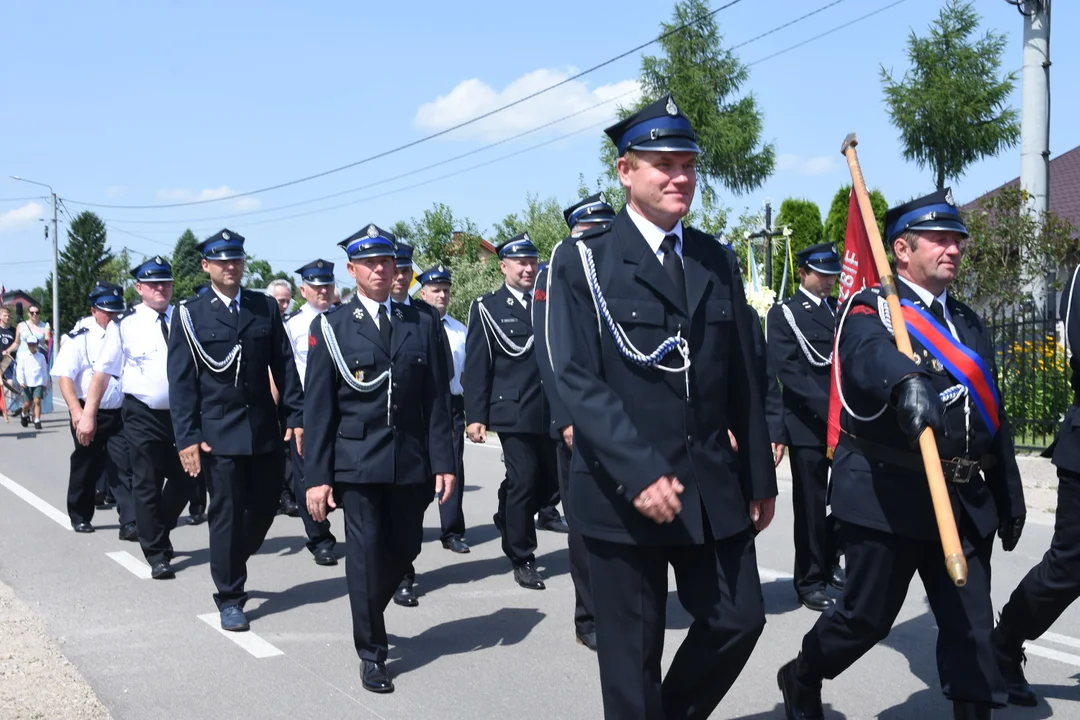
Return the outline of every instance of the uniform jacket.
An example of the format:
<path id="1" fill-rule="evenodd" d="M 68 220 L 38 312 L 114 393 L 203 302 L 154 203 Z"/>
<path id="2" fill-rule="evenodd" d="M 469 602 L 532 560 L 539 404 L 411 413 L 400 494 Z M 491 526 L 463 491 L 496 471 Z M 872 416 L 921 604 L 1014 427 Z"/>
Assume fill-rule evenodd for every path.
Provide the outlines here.
<path id="1" fill-rule="evenodd" d="M 683 232 L 683 257 L 687 298 L 680 298 L 656 256 L 624 209 L 610 226 L 562 243 L 552 262 L 548 336 L 557 391 L 574 423 L 575 439 L 568 502 L 573 521 L 585 535 L 610 541 L 644 545 L 685 545 L 706 543 L 705 515 L 717 540 L 750 528 L 748 501 L 775 497 L 777 490 L 761 391 L 761 375 L 755 368 L 753 321 L 733 254 L 707 235 L 687 227 Z M 600 328 L 578 248 L 582 242 L 593 251 L 597 277 L 611 315 L 638 349 L 649 354 L 664 340 L 678 332 L 688 339 L 691 359 L 689 401 L 686 390 L 686 375 L 637 366 L 621 356 L 607 328 Z M 634 497 L 666 473 L 676 475 L 684 485 L 681 514 L 672 523 L 660 525 L 641 514 L 631 505 Z M 727 434 L 730 427 L 739 444 L 738 456 L 732 451 Z"/>
<path id="2" fill-rule="evenodd" d="M 532 307 L 532 322 L 535 334 L 534 353 L 539 367 L 543 390 L 549 409 L 549 434 L 554 438 L 561 441 L 562 429 L 572 424 L 569 414 L 558 395 L 547 340 L 547 294 L 550 289 L 550 276 L 549 267 L 545 267 L 537 276 Z"/>
<path id="3" fill-rule="evenodd" d="M 1067 345 L 1070 355 L 1069 360 L 1071 373 L 1070 382 L 1074 396 L 1073 403 L 1066 413 L 1051 451 L 1054 465 L 1059 468 L 1080 474 L 1080 361 L 1073 349 L 1074 343 L 1080 342 L 1080 293 L 1074 291 L 1072 278 L 1076 276 L 1075 270 L 1062 293 L 1060 304 L 1060 319 L 1066 323 Z"/>
<path id="4" fill-rule="evenodd" d="M 759 380 L 762 394 L 764 398 L 766 419 L 770 441 L 774 443 L 786 445 L 790 443 L 785 423 L 785 414 L 782 397 L 774 364 L 770 356 L 760 317 L 754 307 L 749 308 L 753 320 L 755 364 L 760 376 Z"/>
<path id="5" fill-rule="evenodd" d="M 476 300 L 471 306 L 466 343 L 466 355 L 463 382 L 466 422 L 470 424 L 479 422 L 494 431 L 548 434 L 548 409 L 541 386 L 541 381 L 535 346 L 518 357 L 512 357 L 505 352 L 479 315 L 479 306 L 483 305 L 491 315 L 495 324 L 509 340 L 522 348 L 533 334 L 531 309 L 525 309 L 504 284 L 499 289 Z"/>
<path id="6" fill-rule="evenodd" d="M 238 316 L 233 315 L 213 290 L 183 301 L 172 314 L 168 346 L 169 400 L 177 447 L 181 449 L 205 441 L 216 455 L 250 455 L 280 451 L 282 439 L 277 410 L 269 385 L 268 367 L 280 392 L 287 427 L 301 427 L 303 395 L 288 336 L 274 298 L 249 290 L 240 290 Z M 238 341 L 242 348 L 239 375 L 234 364 L 221 373 L 210 371 L 201 359 L 196 361 L 182 325 L 181 310 L 184 306 L 189 311 L 195 335 L 208 355 L 218 361 L 224 360 Z"/>
<path id="7" fill-rule="evenodd" d="M 864 290 L 852 299 L 852 307 L 841 330 L 839 349 L 844 397 L 857 415 L 870 417 L 886 406 L 880 417 L 863 423 L 843 411 L 841 416 L 842 436 L 832 464 L 832 510 L 836 518 L 859 525 L 921 540 L 937 537 L 937 527 L 925 474 L 871 457 L 851 442 L 850 436 L 919 457 L 917 449 L 908 445 L 889 400 L 895 386 L 906 375 L 919 374 L 929 378 L 938 393 L 956 385 L 958 381 L 943 368 L 936 370 L 932 358 L 912 335 L 913 352 L 920 358 L 919 364 L 899 353 L 878 312 L 878 293 L 874 290 Z M 958 523 L 967 515 L 982 538 L 996 530 L 1002 521 L 1026 514 L 1023 492 L 1009 424 L 1002 407 L 998 432 L 993 436 L 972 404 L 969 427 L 966 432 L 965 404 L 971 401 L 965 396 L 946 407 L 942 431 L 935 433 L 941 459 L 964 458 L 979 460 L 985 470 L 965 484 L 946 482 Z M 961 342 L 979 355 L 996 378 L 995 356 L 986 327 L 970 308 L 948 295 L 946 306 Z M 927 309 L 914 291 L 903 281 L 897 283 L 900 297 Z"/>
<path id="8" fill-rule="evenodd" d="M 767 316 L 768 353 L 783 389 L 784 420 L 790 444 L 796 446 L 825 446 L 827 442 L 827 424 L 832 364 L 821 367 L 811 365 L 786 318 L 783 307 L 787 307 L 808 345 L 822 358 L 828 358 L 832 353 L 836 319 L 825 303 L 835 309 L 835 299 L 827 298 L 818 306 L 800 290 L 781 304 L 771 308 Z"/>
<path id="9" fill-rule="evenodd" d="M 390 348 L 386 346 L 372 317 L 355 297 L 328 312 L 311 324 L 304 412 L 307 476 L 320 482 L 399 485 L 429 483 L 434 488 L 434 474 L 456 472 L 449 412 L 449 386 L 441 357 L 444 352 L 437 336 L 442 332 L 432 313 L 419 307 L 392 302 L 390 317 L 393 329 Z M 391 368 L 390 385 L 384 384 L 372 393 L 359 392 L 346 384 L 332 358 L 323 335 L 324 322 L 332 327 L 348 371 L 368 383 Z M 389 423 L 387 413 L 387 391 L 392 392 Z"/>

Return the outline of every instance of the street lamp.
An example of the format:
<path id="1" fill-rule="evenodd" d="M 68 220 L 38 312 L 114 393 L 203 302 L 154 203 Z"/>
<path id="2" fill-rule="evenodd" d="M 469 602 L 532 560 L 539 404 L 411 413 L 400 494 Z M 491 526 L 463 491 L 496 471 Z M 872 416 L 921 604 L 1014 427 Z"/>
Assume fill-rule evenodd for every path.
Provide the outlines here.
<path id="1" fill-rule="evenodd" d="M 50 192 L 53 212 L 52 227 L 52 326 L 51 330 L 54 341 L 54 347 L 57 343 L 56 338 L 59 331 L 58 252 L 57 209 L 57 196 L 50 185 L 16 176 L 10 176 L 12 180 L 20 181 L 48 188 Z"/>

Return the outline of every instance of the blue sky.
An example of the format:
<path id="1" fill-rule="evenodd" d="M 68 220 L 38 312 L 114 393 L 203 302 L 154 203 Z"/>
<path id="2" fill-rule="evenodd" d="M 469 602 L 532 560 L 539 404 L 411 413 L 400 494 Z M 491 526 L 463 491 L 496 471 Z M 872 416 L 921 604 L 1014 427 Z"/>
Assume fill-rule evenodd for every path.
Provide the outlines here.
<path id="1" fill-rule="evenodd" d="M 617 5 L 550 0 L 541 6 L 506 2 L 412 3 L 205 2 L 201 1 L 90 3 L 59 0 L 51 4 L 8 3 L 0 61 L 0 280 L 8 289 L 39 285 L 50 270 L 50 253 L 39 218 L 50 214 L 40 188 L 8 179 L 13 174 L 51 184 L 74 215 L 86 207 L 78 203 L 143 205 L 211 198 L 272 185 L 334 168 L 422 138 L 613 57 L 654 37 L 672 10 L 669 2 L 625 0 Z M 246 236 L 248 251 L 289 272 L 316 257 L 341 260 L 336 243 L 370 221 L 386 227 L 443 201 L 484 230 L 524 205 L 528 193 L 572 202 L 580 172 L 592 181 L 601 173 L 597 153 L 615 101 L 543 130 L 427 171 L 396 178 L 633 91 L 640 59 L 633 55 L 480 123 L 358 167 L 269 193 L 183 208 L 95 210 L 108 221 L 111 247 L 133 249 L 136 258 L 168 251 L 186 226 L 202 238 L 226 226 Z M 838 147 L 847 132 L 858 132 L 860 157 L 868 182 L 893 202 L 932 190 L 932 174 L 904 161 L 882 103 L 878 66 L 906 69 L 905 41 L 910 28 L 923 33 L 942 0 L 906 0 L 866 20 L 752 67 L 747 89 L 755 94 L 765 115 L 765 138 L 776 143 L 778 169 L 758 192 L 721 198 L 735 213 L 790 196 L 810 198 L 823 208 L 849 176 Z M 1051 155 L 1080 145 L 1080 100 L 1067 89 L 1080 74 L 1080 48 L 1064 40 L 1076 33 L 1080 12 L 1073 3 L 1056 3 L 1053 17 Z M 746 0 L 716 16 L 728 44 L 738 44 L 826 4 L 828 0 Z M 743 62 L 753 63 L 895 0 L 847 0 L 815 16 L 737 50 Z M 953 189 L 962 202 L 1019 175 L 1019 147 L 974 166 Z M 984 27 L 1007 33 L 1006 69 L 1021 67 L 1022 17 L 1003 0 L 978 0 Z M 277 211 L 266 210 L 364 186 L 340 197 Z M 471 170 L 475 165 L 520 152 L 514 157 Z"/>

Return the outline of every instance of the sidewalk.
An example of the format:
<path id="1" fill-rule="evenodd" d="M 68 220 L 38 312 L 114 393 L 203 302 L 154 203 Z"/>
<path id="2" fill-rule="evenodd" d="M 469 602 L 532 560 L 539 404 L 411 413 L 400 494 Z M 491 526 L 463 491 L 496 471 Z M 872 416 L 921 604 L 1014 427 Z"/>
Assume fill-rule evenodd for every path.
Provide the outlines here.
<path id="1" fill-rule="evenodd" d="M 0 718 L 7 720 L 110 720 L 111 716 L 78 671 L 43 632 L 39 618 L 27 605 L 17 598 L 6 584 L 0 583 Z"/>

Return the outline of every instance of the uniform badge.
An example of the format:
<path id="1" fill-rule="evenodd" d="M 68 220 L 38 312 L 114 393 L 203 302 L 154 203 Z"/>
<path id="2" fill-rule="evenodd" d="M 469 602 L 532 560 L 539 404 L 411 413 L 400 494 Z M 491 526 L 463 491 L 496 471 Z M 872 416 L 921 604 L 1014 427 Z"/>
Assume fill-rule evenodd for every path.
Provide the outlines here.
<path id="1" fill-rule="evenodd" d="M 946 190 L 945 202 L 951 206 L 955 206 L 955 203 L 951 188 Z"/>
<path id="2" fill-rule="evenodd" d="M 358 321 L 364 319 L 364 310 L 360 307 L 358 307 L 353 310 L 353 317 Z"/>
<path id="3" fill-rule="evenodd" d="M 930 362 L 931 368 L 936 372 L 944 372 L 944 367 L 940 361 L 936 358 L 932 358 Z"/>
<path id="4" fill-rule="evenodd" d="M 532 242 L 527 232 L 526 232 L 524 233 L 523 234 L 523 240 Z"/>
<path id="5" fill-rule="evenodd" d="M 678 114 L 678 109 L 674 102 L 672 97 L 669 95 L 665 108 L 669 115 L 674 116 Z"/>
<path id="6" fill-rule="evenodd" d="M 365 374 L 363 370 L 359 369 L 354 372 L 354 377 L 358 382 L 363 382 L 365 378 Z"/>
<path id="7" fill-rule="evenodd" d="M 368 226 L 367 232 L 367 236 L 373 239 L 378 237 L 378 231 L 373 224 Z"/>
<path id="8" fill-rule="evenodd" d="M 921 365 L 922 359 L 920 355 L 916 352 L 917 353 L 913 353 L 913 357 L 912 358 L 915 364 L 917 365 Z"/>
<path id="9" fill-rule="evenodd" d="M 324 267 L 324 263 L 322 260 L 318 260 L 316 264 L 318 268 L 322 268 Z"/>
<path id="10" fill-rule="evenodd" d="M 395 309 L 394 313 L 395 317 L 399 320 L 403 320 L 404 316 L 402 311 L 400 308 L 396 309 Z"/>
<path id="11" fill-rule="evenodd" d="M 227 241 L 231 239 L 229 234 L 226 230 L 221 233 L 223 239 Z"/>
<path id="12" fill-rule="evenodd" d="M 515 300 L 511 297 L 512 298 L 507 298 L 506 304 L 511 307 L 514 305 Z"/>
<path id="13" fill-rule="evenodd" d="M 154 258 L 154 262 L 159 265 L 163 265 L 164 261 L 162 257 L 161 256 L 157 256 Z"/>

